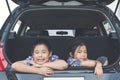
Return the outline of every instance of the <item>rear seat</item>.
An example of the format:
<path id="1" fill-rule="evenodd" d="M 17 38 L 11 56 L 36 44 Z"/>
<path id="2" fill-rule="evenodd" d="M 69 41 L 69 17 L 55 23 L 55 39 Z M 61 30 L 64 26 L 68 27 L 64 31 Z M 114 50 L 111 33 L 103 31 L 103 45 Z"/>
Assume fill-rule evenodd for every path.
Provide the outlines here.
<path id="1" fill-rule="evenodd" d="M 23 60 L 24 59 L 30 55 L 31 55 L 31 49 L 33 44 L 35 40 L 43 39 L 48 41 L 50 44 L 53 50 L 53 54 L 56 54 L 61 58 L 66 60 L 68 56 L 68 50 L 69 42 L 70 44 L 73 39 L 73 37 L 54 37 L 56 36 L 51 37 L 43 36 L 38 37 L 40 38 L 36 37 L 38 38 L 32 37 L 33 38 L 27 37 L 21 37 L 14 39 L 9 39 L 7 44 L 6 47 L 9 59 L 10 59 L 10 61 L 14 62 L 19 60 Z M 13 53 L 14 55 L 14 56 L 12 55 Z"/>
<path id="2" fill-rule="evenodd" d="M 37 38 L 24 37 L 20 37 L 15 39 L 9 39 L 7 45 L 6 44 L 7 53 L 8 57 L 11 62 L 16 62 L 14 61 L 22 60 L 29 56 L 30 54 L 31 56 L 31 49 L 34 41 L 38 39 L 44 39 L 48 41 L 51 45 L 53 50 L 53 54 L 56 54 L 61 58 L 65 60 L 68 58 L 69 49 L 68 49 L 71 43 L 77 41 L 81 40 L 87 45 L 88 49 L 88 58 L 92 59 L 96 59 L 100 56 L 104 56 L 108 57 L 109 61 L 110 64 L 114 62 L 115 61 L 116 61 L 118 54 L 117 49 L 116 51 L 117 47 L 118 46 L 114 46 L 118 44 L 113 40 L 112 40 L 107 37 L 79 37 L 75 38 L 71 37 L 53 37 L 41 36 Z M 14 57 L 13 55 L 14 53 Z"/>

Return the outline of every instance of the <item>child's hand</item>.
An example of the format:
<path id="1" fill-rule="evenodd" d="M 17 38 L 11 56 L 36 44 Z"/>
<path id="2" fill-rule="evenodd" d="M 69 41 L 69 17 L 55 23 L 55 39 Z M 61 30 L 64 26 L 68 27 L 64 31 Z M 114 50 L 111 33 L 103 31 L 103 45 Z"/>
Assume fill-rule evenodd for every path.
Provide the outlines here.
<path id="1" fill-rule="evenodd" d="M 54 72 L 51 68 L 45 67 L 40 67 L 42 68 L 37 68 L 39 69 L 37 73 L 45 76 L 49 76 L 53 74 L 54 74 Z"/>
<path id="2" fill-rule="evenodd" d="M 43 66 L 38 64 L 34 63 L 36 64 L 33 64 L 34 67 L 41 68 Z"/>
<path id="3" fill-rule="evenodd" d="M 98 63 L 96 64 L 94 74 L 98 77 L 96 78 L 100 78 L 101 77 L 103 73 L 102 64 L 100 62 L 96 62 Z"/>
<path id="4" fill-rule="evenodd" d="M 30 64 L 32 64 L 32 66 L 39 68 L 43 66 L 41 65 L 40 65 L 34 62 L 35 61 L 30 61 Z"/>

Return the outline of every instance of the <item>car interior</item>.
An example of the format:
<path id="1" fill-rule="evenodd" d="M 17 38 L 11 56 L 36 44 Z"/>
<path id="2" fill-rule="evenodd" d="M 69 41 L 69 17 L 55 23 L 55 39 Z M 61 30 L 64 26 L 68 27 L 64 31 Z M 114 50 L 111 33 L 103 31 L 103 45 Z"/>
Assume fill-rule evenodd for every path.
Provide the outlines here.
<path id="1" fill-rule="evenodd" d="M 51 45 L 53 50 L 53 54 L 59 55 L 58 56 L 62 59 L 67 60 L 69 56 L 69 48 L 71 44 L 72 43 L 81 40 L 87 45 L 88 49 L 88 58 L 92 59 L 96 59 L 100 56 L 106 56 L 108 59 L 109 63 L 108 67 L 109 66 L 115 63 L 119 57 L 119 55 L 118 57 L 120 51 L 118 45 L 118 40 L 115 33 L 114 37 L 109 35 L 112 34 L 112 31 L 108 33 L 107 32 L 105 28 L 104 29 L 105 24 L 102 24 L 106 22 L 107 20 L 109 24 L 109 20 L 106 19 L 108 19 L 105 15 L 98 11 L 92 10 L 78 10 L 73 9 L 69 10 L 69 9 L 66 10 L 62 9 L 58 10 L 54 9 L 44 9 L 42 10 L 30 10 L 23 13 L 19 16 L 18 20 L 22 22 L 21 23 L 19 27 L 19 30 L 16 32 L 12 29 L 8 39 L 7 38 L 7 43 L 6 47 L 5 47 L 8 58 L 8 60 L 12 63 L 16 61 L 25 59 L 29 56 L 31 55 L 31 49 L 33 44 L 35 40 L 44 39 L 42 40 L 47 40 Z M 13 31 L 14 33 L 15 34 L 11 35 Z M 13 28 L 16 27 L 15 25 Z M 13 53 L 14 55 L 14 56 L 12 55 Z M 16 23 L 17 25 L 17 20 Z"/>

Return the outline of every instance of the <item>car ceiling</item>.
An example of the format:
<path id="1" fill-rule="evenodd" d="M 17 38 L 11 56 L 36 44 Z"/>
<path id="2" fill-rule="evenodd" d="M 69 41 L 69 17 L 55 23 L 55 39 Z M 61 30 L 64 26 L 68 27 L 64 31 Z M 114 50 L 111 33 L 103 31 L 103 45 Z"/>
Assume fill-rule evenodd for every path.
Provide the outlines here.
<path id="1" fill-rule="evenodd" d="M 70 10 L 65 11 L 67 10 L 44 10 L 40 11 L 40 10 L 38 11 L 29 11 L 24 13 L 20 18 L 21 21 L 24 22 L 24 23 L 32 28 L 37 28 L 41 27 L 48 28 L 66 28 L 64 27 L 68 28 L 83 27 L 92 27 L 98 24 L 102 21 L 105 20 L 105 16 L 104 18 L 103 14 L 99 13 L 95 11 L 80 11 L 74 10 L 76 11 Z"/>

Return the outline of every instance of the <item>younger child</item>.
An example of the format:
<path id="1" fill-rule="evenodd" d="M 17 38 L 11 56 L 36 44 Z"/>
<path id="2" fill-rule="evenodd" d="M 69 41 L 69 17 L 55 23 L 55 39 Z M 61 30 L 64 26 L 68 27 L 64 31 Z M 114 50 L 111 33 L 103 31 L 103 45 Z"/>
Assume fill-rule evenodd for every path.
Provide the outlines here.
<path id="1" fill-rule="evenodd" d="M 30 56 L 27 58 L 25 59 L 27 60 L 18 61 L 12 64 L 12 68 L 16 71 L 20 72 L 33 73 L 42 74 L 40 75 L 48 76 L 54 73 L 53 69 L 54 71 L 54 69 L 58 70 L 62 70 L 66 68 L 67 68 L 67 63 L 63 60 L 58 59 L 58 56 L 54 55 L 52 57 L 52 53 L 50 45 L 45 41 L 39 41 L 41 40 L 37 41 L 36 42 L 33 47 L 32 54 L 32 56 Z"/>
<path id="2" fill-rule="evenodd" d="M 103 74 L 103 71 L 102 66 L 104 66 L 108 64 L 107 59 L 106 57 L 100 57 L 96 60 L 91 60 L 87 58 L 87 48 L 85 44 L 81 42 L 77 42 L 79 43 L 74 43 L 76 44 L 72 45 L 73 46 L 70 50 L 70 54 L 69 52 L 70 55 L 70 58 L 67 60 L 68 64 L 68 65 L 73 66 L 80 66 L 91 67 L 95 67 L 94 73 L 95 73 L 98 78 Z"/>

